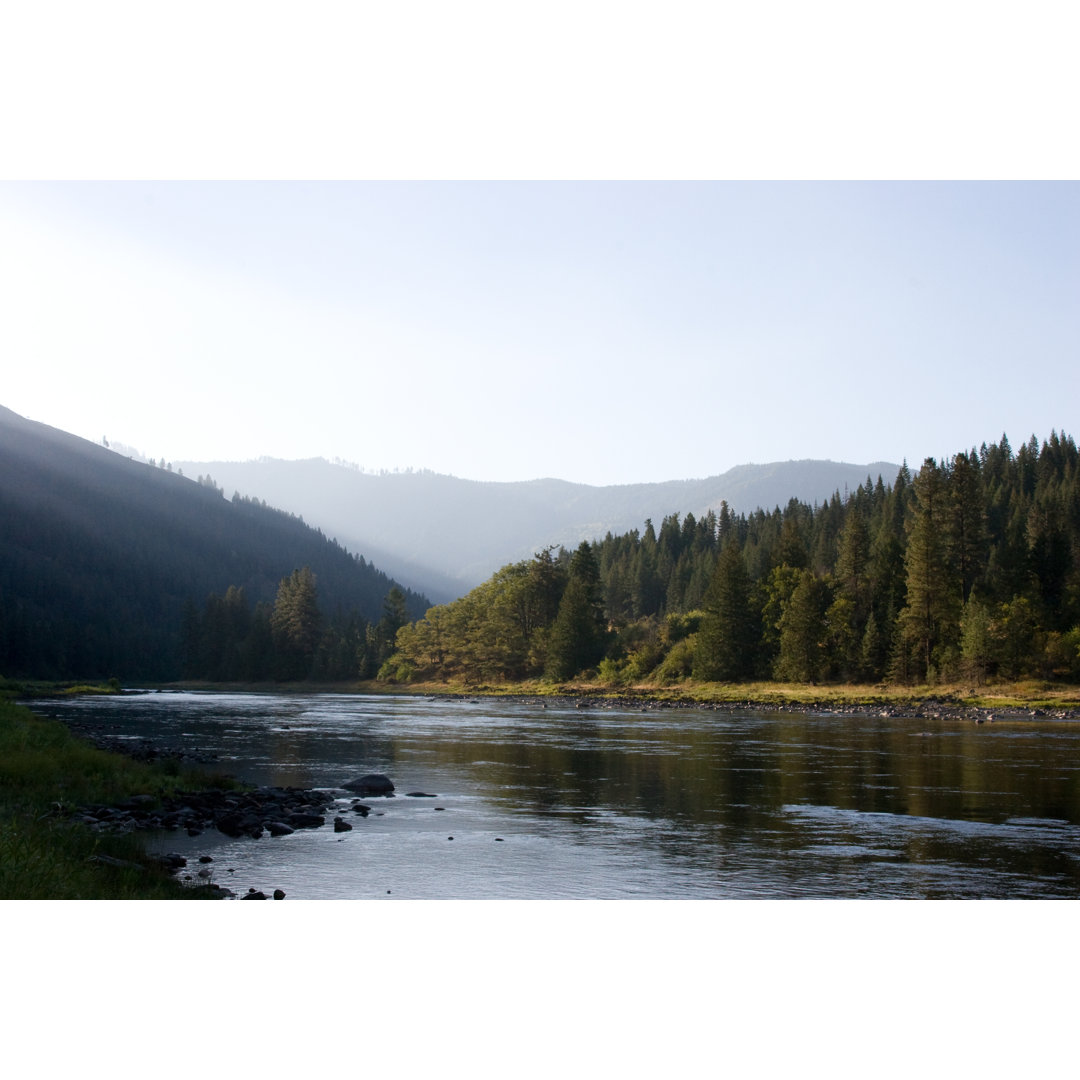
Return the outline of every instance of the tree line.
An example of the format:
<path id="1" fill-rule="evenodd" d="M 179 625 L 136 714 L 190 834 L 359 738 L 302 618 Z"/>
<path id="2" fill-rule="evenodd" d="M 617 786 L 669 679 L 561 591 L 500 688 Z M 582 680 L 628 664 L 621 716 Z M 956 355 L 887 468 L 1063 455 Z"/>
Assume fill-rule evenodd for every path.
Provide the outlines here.
<path id="1" fill-rule="evenodd" d="M 211 592 L 201 610 L 190 600 L 185 606 L 182 630 L 183 673 L 186 678 L 218 682 L 339 681 L 373 678 L 393 651 L 396 633 L 408 620 L 406 593 L 398 586 L 392 586 L 385 599 L 381 618 L 376 622 L 368 621 L 354 609 L 346 613 L 339 608 L 327 619 L 319 605 L 316 575 L 305 565 L 280 581 L 274 602 L 259 601 L 252 607 L 242 586 L 230 586 L 223 595 Z"/>
<path id="2" fill-rule="evenodd" d="M 350 611 L 377 626 L 393 579 L 298 518 L 236 494 L 229 500 L 209 475 L 197 481 L 123 457 L 95 444 L 27 420 L 0 408 L 0 675 L 23 679 L 119 678 L 125 681 L 171 681 L 183 675 L 183 623 L 191 624 L 190 608 L 215 592 L 223 599 L 229 585 L 242 586 L 248 603 L 273 605 L 280 580 L 298 567 L 310 566 L 324 595 L 333 599 L 324 628 L 340 624 L 346 637 Z M 417 617 L 430 605 L 427 599 L 402 587 L 410 617 Z"/>
<path id="3" fill-rule="evenodd" d="M 735 515 L 726 504 L 701 516 L 672 514 L 659 525 L 580 545 L 575 552 L 551 549 L 504 568 L 468 595 L 402 627 L 382 675 L 400 680 L 464 678 L 475 683 L 590 674 L 609 684 L 694 679 L 923 683 L 959 679 L 980 683 L 991 677 L 1080 679 L 1080 468 L 1074 439 L 1054 432 L 1040 445 L 1034 436 L 1014 453 L 1007 438 L 939 461 L 929 457 L 915 474 L 904 464 L 891 485 L 880 476 L 814 507 L 793 499 L 782 509 Z"/>

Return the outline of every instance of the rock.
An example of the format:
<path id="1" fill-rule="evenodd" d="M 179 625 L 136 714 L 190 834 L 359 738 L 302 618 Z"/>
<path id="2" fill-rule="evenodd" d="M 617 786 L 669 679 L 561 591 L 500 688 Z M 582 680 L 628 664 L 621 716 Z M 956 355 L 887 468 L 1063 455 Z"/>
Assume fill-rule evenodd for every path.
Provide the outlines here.
<path id="1" fill-rule="evenodd" d="M 419 798 L 437 798 L 437 795 L 423 792 L 410 792 L 406 793 L 406 797 Z"/>
<path id="2" fill-rule="evenodd" d="M 372 808 L 363 804 L 358 804 L 353 807 L 354 812 L 366 818 L 369 814 Z"/>
<path id="3" fill-rule="evenodd" d="M 340 817 L 335 817 L 333 823 L 335 832 L 343 832 L 352 830 L 353 826 L 342 818 Z"/>
<path id="4" fill-rule="evenodd" d="M 284 890 L 280 889 L 274 889 L 273 898 L 275 900 L 280 900 L 284 899 L 286 895 Z"/>
<path id="5" fill-rule="evenodd" d="M 198 861 L 204 864 L 209 863 L 214 861 L 213 857 L 205 854 L 199 857 Z"/>
<path id="6" fill-rule="evenodd" d="M 267 825 L 267 830 L 272 837 L 288 835 L 293 833 L 295 829 L 289 825 L 282 822 L 271 821 Z"/>
<path id="7" fill-rule="evenodd" d="M 354 791 L 363 796 L 387 796 L 395 790 L 394 784 L 384 774 L 367 774 L 342 785 L 346 790 Z"/>
<path id="8" fill-rule="evenodd" d="M 242 836 L 245 833 L 242 825 L 243 815 L 236 813 L 227 813 L 218 818 L 216 822 L 216 826 L 218 830 L 228 836 L 235 838 Z"/>
<path id="9" fill-rule="evenodd" d="M 244 896 L 240 898 L 243 900 L 266 900 L 267 896 L 263 892 L 250 889 L 248 893 Z"/>
<path id="10" fill-rule="evenodd" d="M 290 814 L 288 823 L 295 828 L 316 828 L 321 826 L 325 823 L 325 819 L 322 815 L 301 812 Z"/>
<path id="11" fill-rule="evenodd" d="M 161 864 L 170 869 L 180 869 L 187 866 L 187 859 L 183 856 L 177 853 L 170 853 L 158 856 L 158 860 Z"/>

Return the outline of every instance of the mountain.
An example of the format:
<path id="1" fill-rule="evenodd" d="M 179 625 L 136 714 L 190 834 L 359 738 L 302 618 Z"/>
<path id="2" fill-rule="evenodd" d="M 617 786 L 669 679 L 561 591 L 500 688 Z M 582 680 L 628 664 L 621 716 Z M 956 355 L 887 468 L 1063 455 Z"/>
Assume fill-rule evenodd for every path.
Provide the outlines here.
<path id="1" fill-rule="evenodd" d="M 0 407 L 0 675 L 58 678 L 111 675 L 132 679 L 169 679 L 179 672 L 181 626 L 186 604 L 202 605 L 210 593 L 223 594 L 230 585 L 242 586 L 250 603 L 273 602 L 280 580 L 306 565 L 316 576 L 319 605 L 325 614 L 356 612 L 371 623 L 379 619 L 393 579 L 296 517 L 243 498 L 227 500 L 220 489 L 128 458 Z M 418 617 L 430 604 L 426 597 L 404 589 L 408 613 Z"/>
<path id="2" fill-rule="evenodd" d="M 880 475 L 887 483 L 895 479 L 899 466 L 883 462 L 861 465 L 812 460 L 740 466 L 708 479 L 597 487 L 550 479 L 508 483 L 470 481 L 426 471 L 372 474 L 321 459 L 290 461 L 264 459 L 246 462 L 180 463 L 187 473 L 208 473 L 229 492 L 237 491 L 304 516 L 351 549 L 363 551 L 394 575 L 411 581 L 439 603 L 461 596 L 505 564 L 527 558 L 551 544 L 573 549 L 582 541 L 642 529 L 647 518 L 657 526 L 671 513 L 700 515 L 726 501 L 733 511 L 751 513 L 758 508 L 785 507 L 792 497 L 813 505 Z"/>

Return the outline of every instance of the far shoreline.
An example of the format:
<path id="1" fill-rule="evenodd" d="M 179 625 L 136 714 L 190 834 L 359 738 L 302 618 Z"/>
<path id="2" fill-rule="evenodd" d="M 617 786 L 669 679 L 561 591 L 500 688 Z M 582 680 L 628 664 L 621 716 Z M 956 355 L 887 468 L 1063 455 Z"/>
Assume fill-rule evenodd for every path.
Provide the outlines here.
<path id="1" fill-rule="evenodd" d="M 645 711 L 695 708 L 730 713 L 744 711 L 892 718 L 905 717 L 984 721 L 1041 719 L 1080 721 L 1080 687 L 1034 681 L 980 687 L 957 685 L 906 687 L 883 685 L 813 685 L 757 683 L 731 684 L 686 683 L 663 687 L 644 685 L 617 687 L 589 682 L 480 684 L 423 682 L 398 684 L 370 680 L 329 683 L 217 683 L 194 681 L 154 684 L 116 689 L 89 685 L 31 684 L 19 688 L 22 701 L 79 693 L 176 693 L 181 692 L 372 695 L 394 697 L 430 697 L 457 700 L 488 698 L 572 708 L 621 708 Z"/>

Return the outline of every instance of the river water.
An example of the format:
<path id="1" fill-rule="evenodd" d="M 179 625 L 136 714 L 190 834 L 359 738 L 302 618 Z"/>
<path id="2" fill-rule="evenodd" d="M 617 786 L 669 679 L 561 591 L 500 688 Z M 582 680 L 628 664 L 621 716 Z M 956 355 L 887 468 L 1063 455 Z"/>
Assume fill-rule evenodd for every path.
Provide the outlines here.
<path id="1" fill-rule="evenodd" d="M 354 797 L 341 790 L 339 811 L 355 828 L 336 835 L 330 825 L 278 838 L 231 839 L 214 831 L 193 838 L 180 831 L 151 837 L 151 848 L 195 857 L 210 854 L 214 880 L 236 891 L 283 889 L 291 899 L 544 898 L 1080 898 L 1080 724 L 1052 720 L 958 721 L 698 709 L 631 709 L 477 699 L 291 694 L 149 693 L 34 703 L 35 710 L 120 739 L 149 738 L 156 744 L 214 756 L 221 770 L 253 783 L 334 789 L 365 772 L 385 772 L 397 786 L 396 798 L 364 800 L 374 810 L 366 819 L 350 812 Z M 407 798 L 417 790 L 437 798 Z"/>

